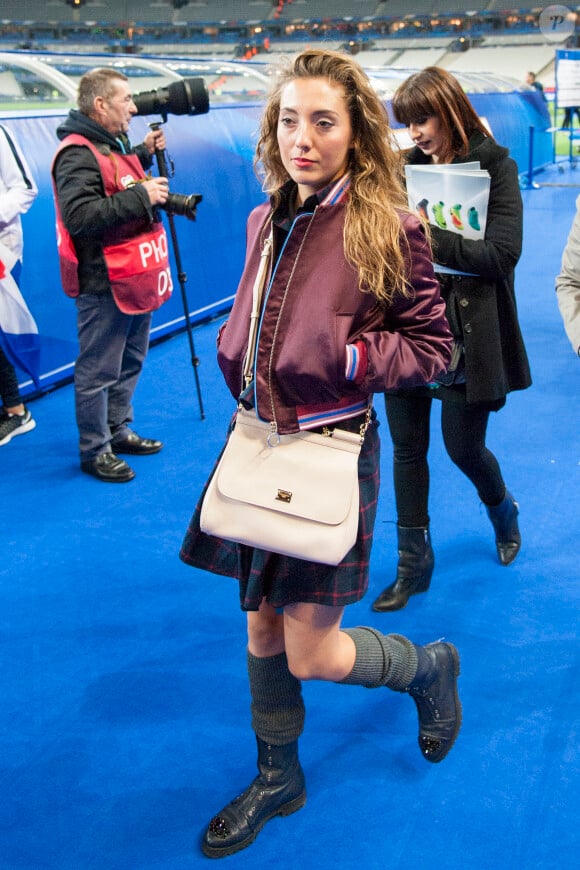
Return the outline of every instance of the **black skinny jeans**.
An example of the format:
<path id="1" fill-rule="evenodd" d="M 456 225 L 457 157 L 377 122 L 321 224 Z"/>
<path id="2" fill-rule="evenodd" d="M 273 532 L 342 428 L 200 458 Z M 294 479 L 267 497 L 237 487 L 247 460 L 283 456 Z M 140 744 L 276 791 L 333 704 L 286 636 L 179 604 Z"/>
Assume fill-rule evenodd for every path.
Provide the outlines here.
<path id="1" fill-rule="evenodd" d="M 430 419 L 432 398 L 424 394 L 409 392 L 385 395 L 387 418 L 394 449 L 393 473 L 398 524 L 405 527 L 424 527 L 428 526 L 429 468 L 427 458 L 430 435 Z M 443 399 L 441 417 L 442 433 L 447 452 L 452 461 L 473 483 L 482 502 L 487 505 L 498 505 L 505 497 L 505 486 L 497 459 L 484 444 L 490 411 L 478 406 L 459 405 Z"/>
<path id="2" fill-rule="evenodd" d="M 0 346 L 0 395 L 4 408 L 16 407 L 21 404 L 21 400 L 16 372 L 12 364 Z"/>

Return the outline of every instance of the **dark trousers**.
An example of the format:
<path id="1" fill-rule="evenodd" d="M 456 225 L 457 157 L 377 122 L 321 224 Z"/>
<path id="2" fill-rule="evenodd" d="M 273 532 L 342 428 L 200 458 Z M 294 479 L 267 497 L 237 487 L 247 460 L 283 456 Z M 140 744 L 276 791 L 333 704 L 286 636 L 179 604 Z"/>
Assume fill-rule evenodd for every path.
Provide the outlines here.
<path id="1" fill-rule="evenodd" d="M 0 346 L 0 394 L 4 408 L 12 408 L 21 404 L 21 400 L 15 368 L 7 357 L 2 348 Z"/>
<path id="2" fill-rule="evenodd" d="M 421 392 L 408 391 L 386 396 L 386 412 L 394 451 L 393 472 L 398 524 L 408 527 L 426 527 L 429 522 L 428 506 L 429 480 L 428 454 L 432 398 Z M 442 433 L 447 452 L 452 461 L 473 483 L 482 502 L 488 505 L 497 505 L 505 496 L 505 486 L 498 462 L 485 443 L 486 433 L 490 410 L 478 406 L 460 405 L 443 399 L 441 414 Z"/>
<path id="3" fill-rule="evenodd" d="M 573 125 L 574 115 L 576 114 L 578 118 L 578 122 L 580 125 L 580 107 L 566 107 L 562 124 L 562 128 L 569 128 Z"/>
<path id="4" fill-rule="evenodd" d="M 74 373 L 76 418 L 79 431 L 81 460 L 88 460 L 111 449 L 111 441 L 115 436 L 124 437 L 133 418 L 132 399 L 148 349 L 151 319 L 151 314 L 125 315 L 118 309 L 112 297 L 87 294 L 76 298 L 79 351 Z"/>

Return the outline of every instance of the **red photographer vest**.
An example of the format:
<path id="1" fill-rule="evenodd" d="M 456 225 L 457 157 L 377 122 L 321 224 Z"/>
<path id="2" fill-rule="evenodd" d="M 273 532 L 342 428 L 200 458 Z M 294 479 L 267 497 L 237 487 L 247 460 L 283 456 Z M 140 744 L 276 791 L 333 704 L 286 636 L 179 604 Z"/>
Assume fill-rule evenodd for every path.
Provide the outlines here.
<path id="1" fill-rule="evenodd" d="M 173 287 L 169 264 L 167 236 L 162 222 L 156 221 L 144 230 L 136 230 L 128 225 L 106 232 L 104 239 L 103 252 L 113 294 L 117 307 L 126 314 L 139 314 L 155 310 L 170 298 Z M 143 168 L 137 155 L 112 152 L 103 155 L 91 141 L 77 134 L 71 134 L 62 141 L 53 161 L 53 171 L 57 155 L 65 148 L 71 145 L 87 146 L 95 157 L 102 176 L 105 192 L 109 196 L 130 186 L 143 177 Z M 56 212 L 56 227 L 60 269 L 63 288 L 68 296 L 75 297 L 79 295 L 78 260 L 73 240 L 61 218 L 53 172 L 53 183 Z"/>

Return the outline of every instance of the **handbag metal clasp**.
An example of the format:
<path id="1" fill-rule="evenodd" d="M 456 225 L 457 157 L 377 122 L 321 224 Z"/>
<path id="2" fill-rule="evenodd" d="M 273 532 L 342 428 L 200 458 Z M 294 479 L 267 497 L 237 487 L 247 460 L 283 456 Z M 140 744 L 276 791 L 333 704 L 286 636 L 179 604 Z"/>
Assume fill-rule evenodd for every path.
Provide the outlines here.
<path id="1" fill-rule="evenodd" d="M 276 499 L 285 503 L 290 503 L 293 495 L 291 491 L 283 490 L 279 489 L 277 492 Z"/>
<path id="2" fill-rule="evenodd" d="M 277 430 L 277 426 L 276 422 L 270 423 L 271 430 L 267 438 L 267 443 L 270 448 L 273 448 L 279 445 L 281 439 L 279 434 Z"/>

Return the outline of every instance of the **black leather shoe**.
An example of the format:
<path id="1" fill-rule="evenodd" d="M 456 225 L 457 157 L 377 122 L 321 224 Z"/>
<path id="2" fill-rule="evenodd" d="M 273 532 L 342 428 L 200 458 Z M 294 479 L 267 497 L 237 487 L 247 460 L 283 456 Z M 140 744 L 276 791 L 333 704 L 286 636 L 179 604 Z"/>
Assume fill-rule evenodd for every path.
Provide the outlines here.
<path id="1" fill-rule="evenodd" d="M 518 524 L 519 505 L 508 491 L 500 504 L 496 506 L 486 506 L 486 510 L 494 528 L 496 536 L 496 548 L 499 560 L 502 565 L 506 566 L 512 563 L 518 554 L 521 546 L 521 536 Z"/>
<path id="2" fill-rule="evenodd" d="M 163 443 L 158 440 L 149 439 L 140 437 L 137 433 L 130 431 L 124 438 L 114 439 L 111 444 L 112 450 L 117 454 L 123 454 L 146 455 L 157 453 L 162 449 Z"/>
<path id="3" fill-rule="evenodd" d="M 399 558 L 395 582 L 386 588 L 376 599 L 371 606 L 373 610 L 379 612 L 389 612 L 404 608 L 407 604 L 410 596 L 428 591 L 434 568 L 434 555 L 431 543 L 429 527 L 407 527 L 397 526 Z"/>
<path id="4" fill-rule="evenodd" d="M 287 816 L 299 810 L 306 803 L 306 795 L 304 775 L 298 759 L 297 742 L 282 746 L 273 746 L 258 739 L 258 767 L 260 774 L 241 795 L 229 804 L 211 820 L 201 844 L 202 851 L 208 858 L 219 858 L 233 854 L 247 847 L 254 841 L 265 824 L 276 815 Z"/>
<path id="5" fill-rule="evenodd" d="M 417 708 L 419 719 L 419 747 L 424 758 L 434 764 L 443 760 L 452 748 L 461 727 L 462 713 L 457 688 L 457 681 L 460 671 L 460 663 L 458 651 L 452 644 L 440 641 L 416 648 L 418 655 L 418 669 L 413 681 L 406 691 L 411 695 Z"/>
<path id="6" fill-rule="evenodd" d="M 135 477 L 135 473 L 126 462 L 111 452 L 105 452 L 90 460 L 81 461 L 81 470 L 86 473 L 91 475 L 104 482 L 122 483 L 130 481 Z"/>

